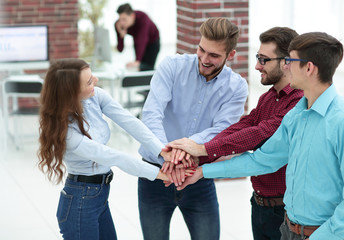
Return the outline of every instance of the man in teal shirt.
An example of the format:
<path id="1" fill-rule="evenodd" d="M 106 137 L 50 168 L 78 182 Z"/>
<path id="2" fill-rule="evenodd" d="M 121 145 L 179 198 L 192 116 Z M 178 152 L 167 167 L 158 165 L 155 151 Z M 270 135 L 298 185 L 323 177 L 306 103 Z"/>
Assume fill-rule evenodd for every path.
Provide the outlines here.
<path id="1" fill-rule="evenodd" d="M 299 102 L 283 119 L 281 125 L 272 137 L 259 149 L 253 153 L 245 153 L 240 156 L 223 161 L 205 165 L 197 169 L 196 173 L 185 181 L 178 189 L 179 190 L 203 177 L 207 178 L 236 177 L 260 175 L 274 172 L 284 165 L 288 163 L 286 174 L 286 189 L 284 200 L 286 213 L 284 222 L 281 226 L 282 240 L 299 240 L 303 239 L 318 240 L 337 240 L 344 239 L 344 150 L 344 98 L 338 95 L 332 81 L 333 75 L 343 56 L 343 46 L 339 41 L 325 33 L 313 32 L 300 35 L 293 40 L 289 47 L 290 57 L 285 58 L 285 63 L 289 66 L 292 76 L 291 87 L 304 90 L 304 96 Z"/>

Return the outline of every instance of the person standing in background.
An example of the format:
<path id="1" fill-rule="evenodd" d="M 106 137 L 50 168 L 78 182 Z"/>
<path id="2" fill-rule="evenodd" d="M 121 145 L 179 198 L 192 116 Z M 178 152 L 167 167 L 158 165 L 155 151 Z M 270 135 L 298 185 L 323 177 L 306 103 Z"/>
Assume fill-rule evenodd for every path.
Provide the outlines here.
<path id="1" fill-rule="evenodd" d="M 115 30 L 117 34 L 117 39 L 118 43 L 117 48 L 119 52 L 122 52 L 124 48 L 124 38 L 126 34 L 132 35 L 133 36 L 136 59 L 135 61 L 127 63 L 126 66 L 128 68 L 136 68 L 141 71 L 149 70 L 153 70 L 160 48 L 160 41 L 159 30 L 147 14 L 141 11 L 134 11 L 129 3 L 118 6 L 117 12 L 119 15 L 119 19 L 115 23 Z"/>

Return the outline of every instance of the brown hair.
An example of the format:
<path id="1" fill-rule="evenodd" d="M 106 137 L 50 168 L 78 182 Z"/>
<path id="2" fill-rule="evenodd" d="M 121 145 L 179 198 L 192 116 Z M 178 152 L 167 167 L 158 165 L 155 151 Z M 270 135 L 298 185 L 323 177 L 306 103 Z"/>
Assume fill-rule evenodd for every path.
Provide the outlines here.
<path id="1" fill-rule="evenodd" d="M 69 123 L 76 121 L 81 132 L 88 137 L 91 138 L 89 134 L 85 131 L 83 123 L 86 122 L 82 115 L 83 111 L 82 105 L 79 97 L 80 91 L 80 74 L 83 69 L 89 68 L 89 65 L 84 61 L 80 59 L 60 59 L 51 64 L 46 75 L 40 97 L 40 103 L 39 138 L 40 146 L 38 151 L 39 163 L 39 169 L 47 174 L 48 179 L 57 183 L 61 183 L 64 173 L 65 167 L 62 161 L 66 148 L 66 137 Z"/>
<path id="2" fill-rule="evenodd" d="M 276 48 L 275 51 L 276 55 L 280 57 L 284 57 L 289 55 L 288 48 L 290 43 L 298 34 L 296 31 L 287 27 L 274 27 L 262 33 L 259 38 L 261 43 L 269 43 L 271 42 L 276 44 Z"/>
<path id="3" fill-rule="evenodd" d="M 289 47 L 289 52 L 293 51 L 297 51 L 299 58 L 307 60 L 311 62 L 318 67 L 318 76 L 320 81 L 324 83 L 328 82 L 332 84 L 332 78 L 337 67 L 342 60 L 343 56 L 343 45 L 335 38 L 323 32 L 312 32 L 308 33 L 302 34 L 294 39 L 291 43 Z M 304 66 L 307 62 L 300 62 L 300 67 Z"/>
<path id="4" fill-rule="evenodd" d="M 223 18 L 219 17 L 220 18 L 210 18 L 204 22 L 203 23 L 200 27 L 200 32 L 202 36 L 210 40 L 217 41 L 221 41 L 225 43 L 226 45 L 226 52 L 227 54 L 231 51 L 236 47 L 239 36 L 239 30 L 237 26 L 229 21 L 227 18 Z"/>
<path id="5" fill-rule="evenodd" d="M 130 4 L 126 3 L 127 4 L 123 4 L 118 7 L 117 12 L 119 14 L 125 13 L 125 14 L 129 15 L 134 12 Z"/>

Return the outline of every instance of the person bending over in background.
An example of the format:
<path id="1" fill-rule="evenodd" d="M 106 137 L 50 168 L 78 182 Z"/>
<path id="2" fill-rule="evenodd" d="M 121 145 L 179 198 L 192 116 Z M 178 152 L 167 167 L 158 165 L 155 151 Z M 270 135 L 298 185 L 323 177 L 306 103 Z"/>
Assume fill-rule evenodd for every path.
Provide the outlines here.
<path id="1" fill-rule="evenodd" d="M 115 30 L 117 34 L 117 48 L 119 52 L 122 52 L 124 47 L 124 38 L 127 33 L 133 36 L 136 59 L 134 62 L 130 62 L 125 65 L 129 68 L 137 68 L 141 71 L 149 70 L 153 70 L 160 48 L 160 43 L 159 30 L 147 14 L 141 11 L 134 11 L 129 4 L 124 4 L 118 7 L 117 12 L 119 15 L 119 19 L 115 23 Z"/>

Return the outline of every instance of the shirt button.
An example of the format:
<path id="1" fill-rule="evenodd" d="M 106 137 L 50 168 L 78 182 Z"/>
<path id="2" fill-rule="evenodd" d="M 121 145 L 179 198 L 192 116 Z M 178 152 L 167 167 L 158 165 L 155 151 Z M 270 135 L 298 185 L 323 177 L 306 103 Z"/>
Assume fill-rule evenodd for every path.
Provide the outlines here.
<path id="1" fill-rule="evenodd" d="M 203 102 L 201 101 L 197 102 L 200 104 Z"/>
<path id="2" fill-rule="evenodd" d="M 235 154 L 235 151 L 232 151 L 232 154 Z"/>
<path id="3" fill-rule="evenodd" d="M 192 120 L 196 121 L 196 118 L 195 118 Z"/>
<path id="4" fill-rule="evenodd" d="M 216 154 L 215 154 L 212 156 L 216 157 Z"/>
<path id="5" fill-rule="evenodd" d="M 276 99 L 277 103 L 279 100 L 280 99 Z"/>
<path id="6" fill-rule="evenodd" d="M 257 193 L 260 193 L 260 190 L 257 190 Z"/>

